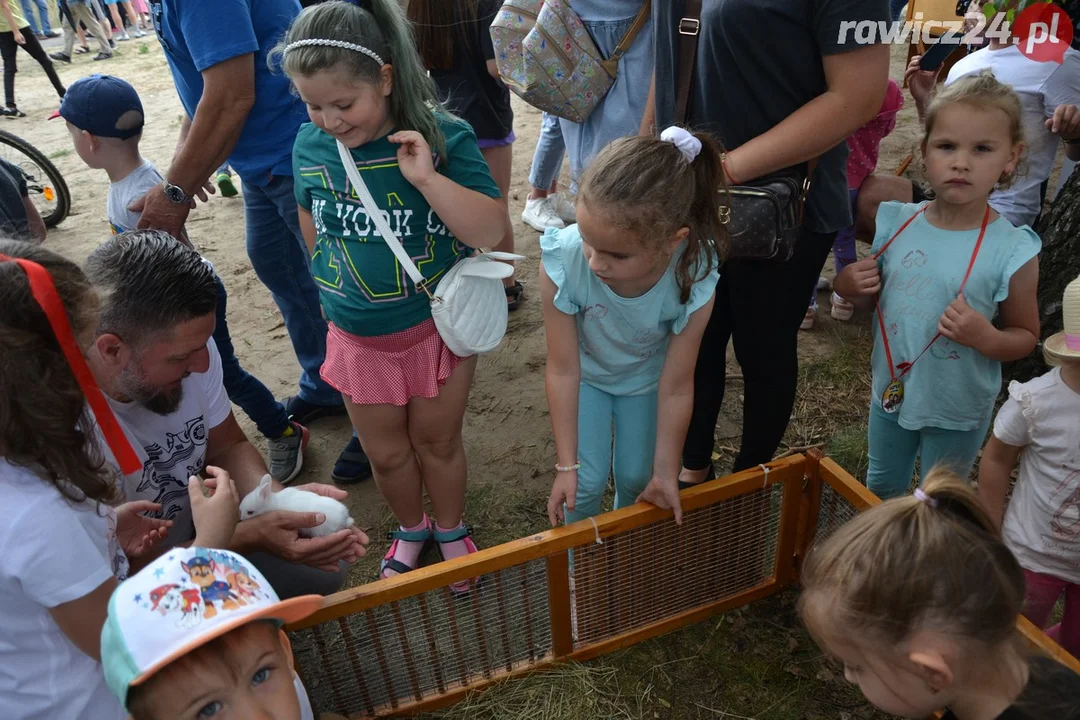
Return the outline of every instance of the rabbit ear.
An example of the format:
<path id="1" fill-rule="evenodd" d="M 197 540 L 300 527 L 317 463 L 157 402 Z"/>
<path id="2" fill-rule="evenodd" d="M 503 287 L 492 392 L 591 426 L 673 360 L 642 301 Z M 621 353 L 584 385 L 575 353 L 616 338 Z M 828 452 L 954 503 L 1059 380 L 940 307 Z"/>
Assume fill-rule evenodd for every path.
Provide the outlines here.
<path id="1" fill-rule="evenodd" d="M 269 501 L 271 494 L 271 484 L 269 475 L 264 477 L 255 491 L 260 501 Z"/>

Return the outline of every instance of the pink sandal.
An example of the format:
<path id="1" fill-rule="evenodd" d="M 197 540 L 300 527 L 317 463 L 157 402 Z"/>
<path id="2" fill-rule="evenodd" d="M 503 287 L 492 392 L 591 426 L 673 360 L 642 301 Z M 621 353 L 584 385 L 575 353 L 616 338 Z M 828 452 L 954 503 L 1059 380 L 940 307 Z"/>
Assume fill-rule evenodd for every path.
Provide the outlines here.
<path id="1" fill-rule="evenodd" d="M 434 533 L 431 519 L 425 514 L 424 518 L 425 528 L 417 531 L 407 531 L 400 528 L 388 533 L 388 539 L 392 540 L 390 547 L 380 564 L 380 578 L 393 577 L 386 574 L 387 569 L 400 575 L 417 569 L 407 565 L 395 557 L 400 541 L 415 542 L 424 544 L 418 557 L 422 555 L 427 546 L 431 541 Z"/>
<path id="2" fill-rule="evenodd" d="M 443 553 L 442 544 L 460 541 L 464 542 L 469 554 L 478 552 L 478 548 L 471 538 L 472 530 L 469 526 L 462 524 L 457 528 L 447 531 L 433 530 L 432 536 L 436 543 L 441 559 L 446 562 L 446 558 Z M 476 577 L 461 581 L 450 586 L 451 593 L 455 596 L 460 597 L 469 593 L 478 583 L 480 578 Z"/>

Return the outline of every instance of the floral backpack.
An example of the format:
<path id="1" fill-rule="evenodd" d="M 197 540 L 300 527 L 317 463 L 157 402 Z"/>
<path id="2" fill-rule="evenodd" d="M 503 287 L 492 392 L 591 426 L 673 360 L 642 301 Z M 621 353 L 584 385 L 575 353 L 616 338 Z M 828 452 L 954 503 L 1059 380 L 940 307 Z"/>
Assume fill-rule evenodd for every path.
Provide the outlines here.
<path id="1" fill-rule="evenodd" d="M 574 122 L 583 122 L 599 104 L 615 82 L 619 62 L 649 18 L 652 0 L 645 0 L 633 23 L 609 58 L 602 56 L 579 17 L 571 8 L 568 0 L 506 0 L 490 25 L 497 66 L 503 81 L 512 91 L 532 106 Z"/>

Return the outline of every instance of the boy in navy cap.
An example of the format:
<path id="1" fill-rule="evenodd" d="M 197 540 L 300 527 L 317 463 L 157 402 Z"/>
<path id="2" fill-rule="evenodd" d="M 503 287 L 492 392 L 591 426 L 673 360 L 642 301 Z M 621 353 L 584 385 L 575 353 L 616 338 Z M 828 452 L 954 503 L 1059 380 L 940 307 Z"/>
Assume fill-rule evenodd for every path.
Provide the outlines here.
<path id="1" fill-rule="evenodd" d="M 119 233 L 137 229 L 140 214 L 130 210 L 129 205 L 164 180 L 152 163 L 140 156 L 139 145 L 144 124 L 144 115 L 140 98 L 132 85 L 124 80 L 109 75 L 90 75 L 70 85 L 59 109 L 53 116 L 65 119 L 78 156 L 91 168 L 106 170 L 111 182 L 107 202 L 107 214 L 113 233 Z M 241 407 L 267 439 L 270 475 L 283 484 L 287 484 L 299 474 L 309 437 L 307 428 L 289 419 L 285 409 L 262 383 L 241 367 L 235 355 L 226 320 L 227 293 L 215 273 L 218 293 L 217 322 L 213 337 L 222 360 L 224 386 L 231 400 Z M 179 240 L 190 245 L 185 231 Z"/>

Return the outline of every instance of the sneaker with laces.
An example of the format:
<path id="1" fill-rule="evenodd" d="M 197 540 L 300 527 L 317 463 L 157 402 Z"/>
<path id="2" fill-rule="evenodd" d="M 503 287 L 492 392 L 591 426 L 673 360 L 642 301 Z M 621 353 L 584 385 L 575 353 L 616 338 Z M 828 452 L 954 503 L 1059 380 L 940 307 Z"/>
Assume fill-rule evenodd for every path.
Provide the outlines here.
<path id="1" fill-rule="evenodd" d="M 49 57 L 54 60 L 68 64 L 72 64 L 72 58 L 64 52 L 49 53 Z"/>
<path id="2" fill-rule="evenodd" d="M 576 208 L 574 203 L 560 192 L 548 197 L 553 199 L 556 213 L 561 220 L 567 225 L 576 223 Z"/>
<path id="3" fill-rule="evenodd" d="M 147 34 L 146 32 L 141 29 L 137 29 L 134 33 L 134 37 L 138 38 L 142 38 L 146 36 Z"/>
<path id="4" fill-rule="evenodd" d="M 131 38 L 126 31 L 115 37 L 120 41 L 129 41 L 132 39 Z"/>
<path id="5" fill-rule="evenodd" d="M 112 53 L 99 52 L 93 59 L 95 61 L 105 60 L 112 59 L 113 56 Z"/>
<path id="6" fill-rule="evenodd" d="M 303 454 L 309 442 L 309 431 L 303 426 L 295 422 L 290 422 L 290 426 L 293 432 L 287 436 L 267 440 L 269 467 L 269 473 L 276 480 L 283 484 L 287 484 L 296 478 L 302 468 L 303 462 Z"/>
<path id="7" fill-rule="evenodd" d="M 527 199 L 525 208 L 522 214 L 522 220 L 537 231 L 543 232 L 550 228 L 557 229 L 565 228 L 565 224 L 556 211 L 551 196 L 543 198 L 533 198 Z"/>
<path id="8" fill-rule="evenodd" d="M 834 292 L 831 297 L 831 307 L 830 314 L 833 319 L 843 322 L 851 321 L 854 311 L 854 305 Z"/>

